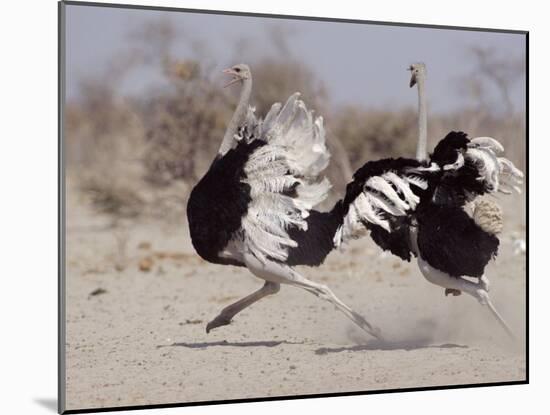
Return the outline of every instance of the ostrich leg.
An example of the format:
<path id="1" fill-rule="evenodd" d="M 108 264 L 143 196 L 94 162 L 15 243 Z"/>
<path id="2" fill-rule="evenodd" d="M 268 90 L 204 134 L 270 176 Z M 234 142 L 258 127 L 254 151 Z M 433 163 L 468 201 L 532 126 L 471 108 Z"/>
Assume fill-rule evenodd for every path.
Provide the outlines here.
<path id="1" fill-rule="evenodd" d="M 489 291 L 490 283 L 488 279 L 485 275 L 481 275 L 483 276 L 479 279 L 478 285 L 481 289 L 487 292 Z M 445 288 L 445 296 L 446 296 L 450 294 L 454 296 L 458 296 L 461 295 L 461 291 L 457 289 L 449 288 Z M 464 278 L 460 277 L 458 278 L 462 279 Z"/>
<path id="2" fill-rule="evenodd" d="M 226 307 L 211 321 L 207 324 L 206 331 L 208 334 L 212 329 L 229 324 L 234 316 L 245 308 L 265 297 L 269 295 L 277 293 L 280 289 L 280 284 L 274 282 L 266 281 L 262 288 L 232 304 Z"/>
<path id="3" fill-rule="evenodd" d="M 327 286 L 313 282 L 305 278 L 288 266 L 280 263 L 268 261 L 266 263 L 260 262 L 254 255 L 246 254 L 243 259 L 250 271 L 260 278 L 270 281 L 282 284 L 287 284 L 302 288 L 318 297 L 331 303 L 363 330 L 372 336 L 378 339 L 383 340 L 380 329 L 370 324 L 360 315 L 354 311 L 339 299 Z"/>
<path id="4" fill-rule="evenodd" d="M 454 290 L 463 291 L 477 299 L 482 305 L 486 305 L 497 320 L 511 338 L 515 338 L 513 333 L 505 321 L 492 303 L 487 292 L 488 286 L 488 279 L 484 276 L 480 279 L 480 283 L 476 284 L 463 278 L 450 276 L 443 272 L 432 267 L 420 257 L 418 257 L 418 266 L 425 278 L 429 281 L 444 288 Z"/>

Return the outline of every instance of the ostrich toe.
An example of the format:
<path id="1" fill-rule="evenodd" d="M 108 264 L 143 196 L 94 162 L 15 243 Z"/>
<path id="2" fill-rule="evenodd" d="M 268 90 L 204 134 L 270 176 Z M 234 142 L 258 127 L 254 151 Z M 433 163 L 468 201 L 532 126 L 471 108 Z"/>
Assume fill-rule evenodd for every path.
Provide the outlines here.
<path id="1" fill-rule="evenodd" d="M 454 296 L 458 296 L 462 294 L 463 293 L 459 290 L 458 289 L 446 288 L 445 291 L 445 296 L 451 295 L 450 294 Z"/>
<path id="2" fill-rule="evenodd" d="M 218 327 L 219 327 L 231 324 L 231 319 L 226 317 L 222 315 L 219 315 L 213 320 L 208 323 L 206 327 L 206 332 L 207 334 L 212 330 Z"/>

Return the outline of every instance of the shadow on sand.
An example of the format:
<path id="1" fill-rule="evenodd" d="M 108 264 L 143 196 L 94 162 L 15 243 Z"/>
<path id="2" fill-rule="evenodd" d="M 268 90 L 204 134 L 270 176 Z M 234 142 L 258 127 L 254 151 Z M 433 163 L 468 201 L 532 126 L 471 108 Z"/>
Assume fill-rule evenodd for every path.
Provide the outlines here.
<path id="1" fill-rule="evenodd" d="M 426 340 L 406 341 L 382 341 L 378 340 L 372 341 L 366 344 L 351 346 L 346 346 L 334 348 L 323 347 L 315 350 L 315 354 L 319 355 L 323 355 L 331 353 L 364 351 L 374 351 L 376 350 L 381 351 L 404 350 L 408 351 L 412 350 L 433 348 L 431 349 L 462 348 L 467 348 L 469 346 L 449 343 L 438 345 L 431 344 L 427 338 Z"/>
<path id="2" fill-rule="evenodd" d="M 335 347 L 322 347 L 315 350 L 315 354 L 320 355 L 343 352 L 377 351 L 405 350 L 428 349 L 440 349 L 467 348 L 469 346 L 450 343 L 437 345 L 431 344 L 428 340 L 406 341 L 382 341 L 376 340 L 365 344 L 349 346 Z M 305 344 L 302 342 L 292 342 L 284 340 L 280 341 L 255 341 L 229 342 L 225 340 L 221 341 L 189 343 L 183 342 L 177 342 L 167 345 L 158 345 L 157 348 L 172 347 L 183 347 L 193 349 L 205 349 L 211 347 L 275 347 L 284 344 L 296 345 Z"/>
<path id="3" fill-rule="evenodd" d="M 232 342 L 224 341 L 205 342 L 191 343 L 182 342 L 178 342 L 168 345 L 158 345 L 157 348 L 170 347 L 182 347 L 194 349 L 204 349 L 210 347 L 222 346 L 223 347 L 274 347 L 278 346 L 282 344 L 304 344 L 300 342 L 278 341 L 254 341 Z"/>

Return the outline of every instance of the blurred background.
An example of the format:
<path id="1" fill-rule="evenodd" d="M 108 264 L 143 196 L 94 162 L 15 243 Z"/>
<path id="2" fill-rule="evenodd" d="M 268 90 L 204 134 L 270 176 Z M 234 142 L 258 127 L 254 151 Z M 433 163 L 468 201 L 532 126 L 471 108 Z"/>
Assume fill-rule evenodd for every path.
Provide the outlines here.
<path id="1" fill-rule="evenodd" d="M 213 160 L 238 96 L 239 87 L 223 89 L 222 69 L 241 62 L 251 65 L 254 81 L 252 102 L 261 116 L 275 101 L 283 101 L 293 92 L 300 91 L 307 105 L 324 117 L 332 160 L 327 173 L 334 187 L 328 205 L 340 196 L 353 171 L 368 160 L 390 156 L 414 156 L 417 135 L 416 118 L 417 91 L 408 87 L 410 74 L 406 69 L 412 62 L 425 61 L 428 70 L 427 87 L 429 106 L 429 149 L 450 130 L 463 130 L 472 136 L 489 135 L 503 142 L 508 157 L 521 169 L 525 170 L 525 37 L 519 34 L 272 19 L 248 17 L 107 8 L 71 5 L 67 7 L 65 136 L 68 189 L 77 194 L 80 202 L 113 219 L 113 226 L 122 218 L 147 217 L 183 221 L 188 193 Z"/>

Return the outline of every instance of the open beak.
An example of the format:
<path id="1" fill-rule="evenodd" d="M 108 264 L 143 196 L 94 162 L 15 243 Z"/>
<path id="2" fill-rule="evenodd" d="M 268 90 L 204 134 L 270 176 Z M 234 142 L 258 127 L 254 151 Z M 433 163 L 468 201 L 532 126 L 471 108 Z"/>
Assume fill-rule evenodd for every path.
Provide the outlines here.
<path id="1" fill-rule="evenodd" d="M 412 88 L 416 83 L 417 82 L 415 72 L 414 74 L 414 69 L 412 65 L 408 67 L 407 70 L 411 72 L 411 77 L 410 81 L 409 86 L 410 87 Z"/>
<path id="2" fill-rule="evenodd" d="M 416 78 L 415 74 L 412 74 L 409 85 L 412 88 L 416 83 Z"/>
<path id="3" fill-rule="evenodd" d="M 224 85 L 224 89 L 225 88 L 235 83 L 240 81 L 240 76 L 239 78 L 235 72 L 234 72 L 232 68 L 228 68 L 221 71 L 225 74 L 229 75 L 233 77 L 229 82 Z"/>
<path id="4" fill-rule="evenodd" d="M 411 71 L 411 77 L 409 85 L 411 88 L 415 85 L 417 81 L 415 73 L 413 72 L 413 68 L 412 66 L 407 69 L 410 71 Z"/>

